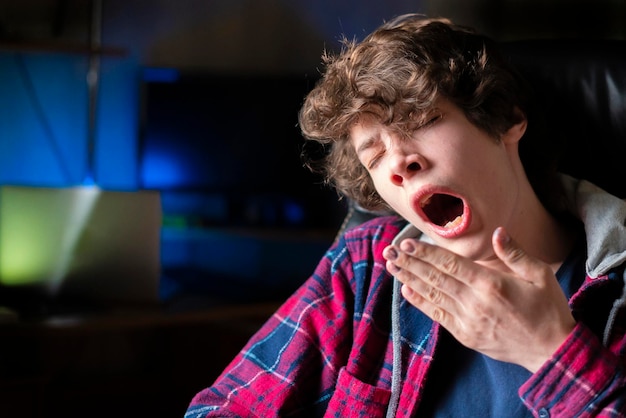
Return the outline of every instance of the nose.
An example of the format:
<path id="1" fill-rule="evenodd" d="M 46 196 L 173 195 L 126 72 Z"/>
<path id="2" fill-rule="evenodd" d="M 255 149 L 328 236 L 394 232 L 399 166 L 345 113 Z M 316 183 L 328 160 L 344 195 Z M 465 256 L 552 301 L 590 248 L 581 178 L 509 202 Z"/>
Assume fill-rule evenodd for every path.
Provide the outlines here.
<path id="1" fill-rule="evenodd" d="M 416 153 L 407 153 L 398 148 L 390 160 L 390 170 L 391 182 L 397 186 L 401 185 L 408 179 L 425 168 L 425 162 L 422 156 Z"/>

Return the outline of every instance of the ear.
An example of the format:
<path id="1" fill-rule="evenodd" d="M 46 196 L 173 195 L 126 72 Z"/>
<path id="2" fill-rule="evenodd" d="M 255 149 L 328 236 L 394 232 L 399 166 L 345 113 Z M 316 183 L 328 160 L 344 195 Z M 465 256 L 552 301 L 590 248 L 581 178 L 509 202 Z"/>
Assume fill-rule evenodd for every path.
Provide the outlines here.
<path id="1" fill-rule="evenodd" d="M 520 121 L 513 125 L 503 134 L 501 139 L 503 144 L 511 144 L 518 143 L 524 134 L 526 130 L 527 126 L 527 120 L 525 115 L 520 109 L 516 107 L 514 111 L 518 117 Z"/>

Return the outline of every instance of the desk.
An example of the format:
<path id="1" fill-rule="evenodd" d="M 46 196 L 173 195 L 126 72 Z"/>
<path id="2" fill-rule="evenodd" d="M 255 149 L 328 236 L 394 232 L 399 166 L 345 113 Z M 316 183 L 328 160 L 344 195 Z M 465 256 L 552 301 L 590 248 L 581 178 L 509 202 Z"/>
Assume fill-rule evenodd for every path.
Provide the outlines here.
<path id="1" fill-rule="evenodd" d="M 121 311 L 98 315 L 54 317 L 39 321 L 6 323 L 0 324 L 0 414 L 3 418 L 78 417 L 176 417 L 181 418 L 192 396 L 213 381 L 249 338 L 278 307 L 278 303 L 259 303 L 257 304 L 220 306 L 195 312 L 167 313 L 156 311 Z"/>

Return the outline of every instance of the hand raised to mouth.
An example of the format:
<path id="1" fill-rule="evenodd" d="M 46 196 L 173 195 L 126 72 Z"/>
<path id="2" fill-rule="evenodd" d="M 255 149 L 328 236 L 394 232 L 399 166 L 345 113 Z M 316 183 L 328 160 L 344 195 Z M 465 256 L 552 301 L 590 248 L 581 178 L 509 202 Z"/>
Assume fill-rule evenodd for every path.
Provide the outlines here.
<path id="1" fill-rule="evenodd" d="M 501 260 L 508 271 L 502 271 L 487 267 L 442 248 L 409 238 L 404 240 L 397 246 L 388 246 L 382 254 L 387 260 L 387 270 L 403 283 L 402 294 L 410 303 L 447 329 L 462 344 L 497 360 L 517 364 L 535 373 L 569 335 L 576 323 L 570 311 L 567 300 L 550 266 L 530 256 L 511 239 L 503 228 L 497 228 L 493 235 L 492 243 L 496 256 Z"/>

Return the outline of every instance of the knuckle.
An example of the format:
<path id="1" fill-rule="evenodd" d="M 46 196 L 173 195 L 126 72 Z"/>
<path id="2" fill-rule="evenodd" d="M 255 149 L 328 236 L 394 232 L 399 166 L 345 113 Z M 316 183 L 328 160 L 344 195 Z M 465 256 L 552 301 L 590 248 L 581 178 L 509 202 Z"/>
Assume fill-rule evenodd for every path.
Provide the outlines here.
<path id="1" fill-rule="evenodd" d="M 440 303 L 442 298 L 442 293 L 434 287 L 430 287 L 428 290 L 427 295 L 428 300 L 433 303 L 436 304 Z"/>
<path id="2" fill-rule="evenodd" d="M 457 258 L 452 255 L 446 255 L 441 257 L 440 264 L 441 266 L 444 271 L 453 276 L 457 274 L 459 270 L 459 264 Z"/>
<path id="3" fill-rule="evenodd" d="M 433 321 L 441 323 L 445 321 L 445 315 L 444 311 L 440 308 L 436 307 L 438 308 L 434 308 L 432 312 L 432 319 Z"/>
<path id="4" fill-rule="evenodd" d="M 513 262 L 517 262 L 521 260 L 525 257 L 525 252 L 520 248 L 513 248 L 509 249 L 508 254 L 509 259 Z"/>
<path id="5" fill-rule="evenodd" d="M 436 287 L 442 287 L 444 280 L 443 274 L 439 271 L 434 269 L 430 269 L 426 274 L 425 280 L 432 285 Z"/>
<path id="6" fill-rule="evenodd" d="M 503 293 L 503 283 L 498 280 L 480 280 L 480 289 L 481 293 L 487 296 L 491 297 L 495 297 Z"/>

